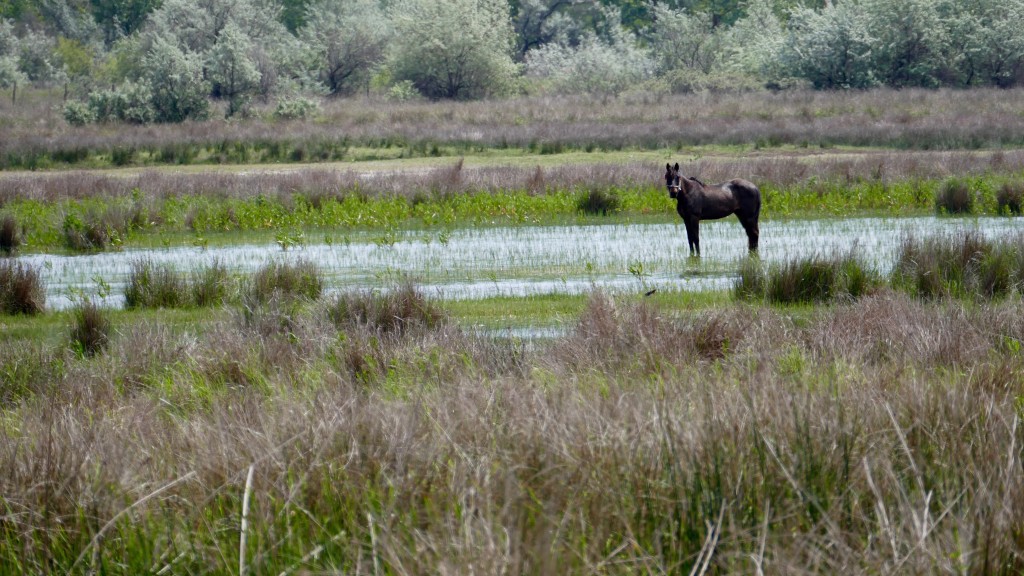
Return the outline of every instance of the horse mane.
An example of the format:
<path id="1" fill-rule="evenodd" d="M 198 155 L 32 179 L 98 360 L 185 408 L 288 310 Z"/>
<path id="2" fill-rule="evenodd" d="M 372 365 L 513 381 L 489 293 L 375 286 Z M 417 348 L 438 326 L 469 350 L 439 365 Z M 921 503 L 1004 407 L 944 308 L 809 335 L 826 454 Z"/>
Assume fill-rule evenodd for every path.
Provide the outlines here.
<path id="1" fill-rule="evenodd" d="M 693 176 L 689 176 L 688 179 L 697 183 L 701 185 L 702 186 L 706 186 L 702 181 L 697 178 Z"/>

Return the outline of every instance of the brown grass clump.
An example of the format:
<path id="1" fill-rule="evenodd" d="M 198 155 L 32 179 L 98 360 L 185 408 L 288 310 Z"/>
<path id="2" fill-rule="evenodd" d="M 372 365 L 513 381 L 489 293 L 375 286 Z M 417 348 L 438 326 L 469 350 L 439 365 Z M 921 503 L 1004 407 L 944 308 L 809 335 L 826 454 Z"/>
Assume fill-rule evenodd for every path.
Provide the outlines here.
<path id="1" fill-rule="evenodd" d="M 70 330 L 70 337 L 73 350 L 84 357 L 93 357 L 103 351 L 109 343 L 111 336 L 111 324 L 106 312 L 91 300 L 83 300 L 74 309 L 72 313 L 72 324 Z"/>
<path id="2" fill-rule="evenodd" d="M 37 270 L 29 265 L 5 259 L 0 261 L 0 313 L 7 314 L 26 314 L 31 315 L 38 314 L 44 311 L 46 298 L 44 286 Z"/>
<path id="3" fill-rule="evenodd" d="M 446 315 L 437 305 L 429 300 L 413 284 L 406 282 L 392 290 L 381 293 L 372 292 L 340 294 L 327 305 L 327 315 L 334 324 L 340 328 L 360 327 L 373 332 L 385 334 L 395 333 L 400 334 L 413 329 L 433 329 L 445 321 Z"/>
<path id="4" fill-rule="evenodd" d="M 945 181 L 940 188 L 936 195 L 935 205 L 938 212 L 948 214 L 971 214 L 974 210 L 974 194 L 968 182 L 960 178 L 952 178 Z"/>
<path id="5" fill-rule="evenodd" d="M 18 229 L 17 222 L 14 217 L 6 214 L 0 222 L 0 252 L 7 256 L 12 256 L 21 245 L 21 238 Z"/>
<path id="6" fill-rule="evenodd" d="M 1024 186 L 1020 183 L 1005 183 L 998 191 L 996 197 L 998 209 L 1000 213 L 1015 215 L 1021 215 L 1024 204 Z"/>
<path id="7" fill-rule="evenodd" d="M 251 279 L 251 284 L 247 293 L 248 300 L 255 303 L 267 303 L 274 297 L 285 298 L 299 297 L 313 300 L 319 298 L 323 290 L 324 284 L 323 273 L 315 264 L 307 260 L 299 260 L 293 263 L 276 261 L 269 262 L 257 270 Z"/>

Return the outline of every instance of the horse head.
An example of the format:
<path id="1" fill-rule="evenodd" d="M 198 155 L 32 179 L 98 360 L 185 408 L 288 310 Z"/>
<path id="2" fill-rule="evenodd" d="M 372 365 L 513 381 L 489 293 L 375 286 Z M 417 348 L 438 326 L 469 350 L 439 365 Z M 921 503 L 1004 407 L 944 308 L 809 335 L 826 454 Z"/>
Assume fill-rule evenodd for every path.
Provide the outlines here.
<path id="1" fill-rule="evenodd" d="M 681 183 L 682 176 L 681 176 L 679 163 L 676 163 L 674 167 L 667 163 L 666 166 L 666 175 L 665 173 L 666 184 L 670 197 L 676 199 L 683 190 Z"/>

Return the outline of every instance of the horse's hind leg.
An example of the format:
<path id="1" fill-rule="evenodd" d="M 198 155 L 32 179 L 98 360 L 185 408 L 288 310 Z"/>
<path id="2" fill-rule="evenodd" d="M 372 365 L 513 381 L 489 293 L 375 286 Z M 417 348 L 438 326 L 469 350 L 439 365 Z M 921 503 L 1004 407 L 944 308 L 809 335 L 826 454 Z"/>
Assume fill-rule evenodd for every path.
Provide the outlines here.
<path id="1" fill-rule="evenodd" d="M 738 214 L 741 223 L 748 237 L 748 248 L 750 252 L 755 252 L 758 250 L 759 230 L 758 222 L 756 218 L 740 216 Z"/>

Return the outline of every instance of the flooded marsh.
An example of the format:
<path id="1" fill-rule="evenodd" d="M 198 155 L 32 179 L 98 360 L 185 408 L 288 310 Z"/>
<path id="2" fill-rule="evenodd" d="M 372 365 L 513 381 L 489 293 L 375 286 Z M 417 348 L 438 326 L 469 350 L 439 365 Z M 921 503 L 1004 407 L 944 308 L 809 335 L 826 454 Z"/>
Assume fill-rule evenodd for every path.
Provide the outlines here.
<path id="1" fill-rule="evenodd" d="M 597 287 L 614 292 L 642 292 L 652 289 L 699 291 L 728 289 L 737 275 L 738 263 L 748 255 L 743 231 L 733 218 L 702 223 L 702 259 L 689 258 L 683 224 L 627 224 L 505 227 L 395 232 L 384 236 L 372 233 L 346 235 L 341 242 L 335 234 L 285 250 L 274 244 L 129 250 L 72 256 L 33 253 L 18 258 L 41 270 L 50 309 L 66 309 L 76 295 L 100 296 L 107 306 L 121 306 L 131 262 L 142 259 L 186 273 L 218 261 L 234 274 L 248 275 L 269 261 L 310 260 L 323 270 L 328 291 L 386 287 L 409 278 L 432 296 L 452 300 L 506 296 L 517 297 L 548 294 L 580 294 Z M 759 257 L 768 263 L 806 256 L 852 251 L 881 273 L 890 271 L 901 237 L 974 230 L 994 239 L 1023 229 L 1021 219 L 994 217 L 966 218 L 867 218 L 763 221 Z"/>

